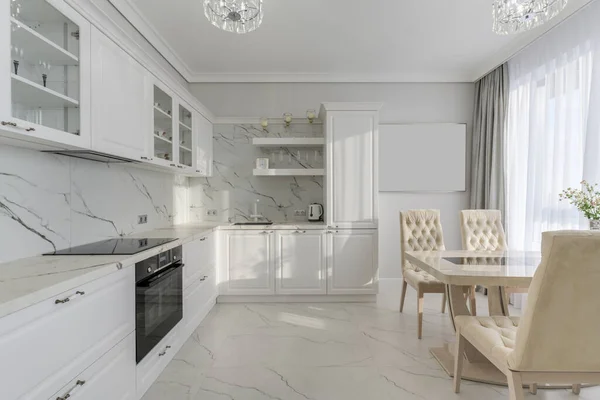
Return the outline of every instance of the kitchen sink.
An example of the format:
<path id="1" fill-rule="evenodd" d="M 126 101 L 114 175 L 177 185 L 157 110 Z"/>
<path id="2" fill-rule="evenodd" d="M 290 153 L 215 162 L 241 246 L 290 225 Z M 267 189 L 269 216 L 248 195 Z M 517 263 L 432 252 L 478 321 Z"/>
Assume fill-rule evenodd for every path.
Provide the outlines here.
<path id="1" fill-rule="evenodd" d="M 264 222 L 239 222 L 232 224 L 235 226 L 251 226 L 264 225 L 271 225 L 274 223 L 272 222 L 262 221 Z"/>

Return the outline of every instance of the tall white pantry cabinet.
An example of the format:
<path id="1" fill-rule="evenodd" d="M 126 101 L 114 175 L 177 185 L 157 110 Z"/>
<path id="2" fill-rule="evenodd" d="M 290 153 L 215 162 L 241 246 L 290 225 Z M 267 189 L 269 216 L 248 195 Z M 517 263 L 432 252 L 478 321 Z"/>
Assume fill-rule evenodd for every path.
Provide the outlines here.
<path id="1" fill-rule="evenodd" d="M 379 113 L 382 103 L 324 103 L 321 108 L 320 117 L 324 122 L 324 132 L 326 140 L 325 163 L 326 167 L 325 182 L 325 218 L 329 231 L 327 242 L 329 264 L 327 284 L 327 294 L 370 294 L 378 292 L 378 239 L 377 235 L 378 219 L 378 177 L 377 164 Z"/>

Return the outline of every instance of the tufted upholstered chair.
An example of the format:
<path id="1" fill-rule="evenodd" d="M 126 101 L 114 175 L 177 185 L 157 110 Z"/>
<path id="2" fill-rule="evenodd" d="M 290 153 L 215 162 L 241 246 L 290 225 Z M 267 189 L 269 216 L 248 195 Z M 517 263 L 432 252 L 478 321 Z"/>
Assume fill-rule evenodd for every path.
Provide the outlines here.
<path id="1" fill-rule="evenodd" d="M 460 219 L 462 242 L 463 250 L 480 251 L 502 251 L 508 248 L 504 230 L 501 219 L 501 212 L 498 210 L 464 210 L 460 212 Z M 506 301 L 508 305 L 508 296 L 512 293 L 527 293 L 527 288 L 506 287 L 505 292 L 507 297 Z"/>
<path id="2" fill-rule="evenodd" d="M 421 339 L 422 335 L 422 327 L 424 303 L 424 293 L 439 293 L 443 294 L 442 312 L 445 312 L 446 295 L 445 294 L 445 285 L 428 273 L 419 269 L 406 259 L 404 253 L 406 251 L 428 251 L 445 250 L 444 242 L 439 210 L 409 210 L 400 212 L 401 248 L 401 258 L 403 277 L 403 284 L 400 305 L 400 313 L 403 309 L 408 284 L 417 291 L 418 299 L 417 305 L 418 319 L 418 338 Z"/>
<path id="3" fill-rule="evenodd" d="M 460 316 L 455 317 L 458 346 L 456 346 L 454 380 L 455 392 L 459 393 L 465 345 L 467 340 L 507 376 L 510 400 L 523 400 L 523 384 L 530 384 L 535 382 L 573 384 L 573 391 L 579 394 L 580 386 L 579 382 L 600 383 L 600 341 L 597 336 L 600 331 L 600 248 L 600 232 L 582 231 L 543 232 L 542 239 L 542 259 L 530 285 L 528 305 L 522 317 L 482 317 Z"/>

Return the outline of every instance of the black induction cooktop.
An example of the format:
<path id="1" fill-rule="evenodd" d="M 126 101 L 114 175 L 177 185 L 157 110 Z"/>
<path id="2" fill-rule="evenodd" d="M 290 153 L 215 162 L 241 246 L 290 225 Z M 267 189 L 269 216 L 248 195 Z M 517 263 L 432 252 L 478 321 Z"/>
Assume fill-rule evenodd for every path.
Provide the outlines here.
<path id="1" fill-rule="evenodd" d="M 117 238 L 91 243 L 44 254 L 45 255 L 130 255 L 135 254 L 178 239 L 174 238 Z"/>

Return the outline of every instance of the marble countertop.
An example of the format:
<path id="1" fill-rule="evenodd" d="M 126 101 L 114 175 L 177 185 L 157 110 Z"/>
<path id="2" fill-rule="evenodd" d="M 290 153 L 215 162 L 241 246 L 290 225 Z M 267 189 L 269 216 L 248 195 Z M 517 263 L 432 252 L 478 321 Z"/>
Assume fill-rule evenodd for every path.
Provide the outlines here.
<path id="1" fill-rule="evenodd" d="M 326 225 L 322 223 L 276 223 L 272 225 L 235 226 L 231 224 L 220 222 L 206 222 L 180 225 L 132 234 L 127 236 L 133 238 L 176 238 L 176 240 L 134 255 L 53 256 L 39 256 L 31 257 L 0 264 L 0 318 L 44 300 L 51 298 L 76 287 L 115 272 L 168 249 L 196 240 L 207 234 L 217 230 L 232 230 L 325 229 Z"/>

